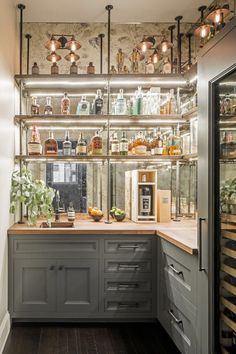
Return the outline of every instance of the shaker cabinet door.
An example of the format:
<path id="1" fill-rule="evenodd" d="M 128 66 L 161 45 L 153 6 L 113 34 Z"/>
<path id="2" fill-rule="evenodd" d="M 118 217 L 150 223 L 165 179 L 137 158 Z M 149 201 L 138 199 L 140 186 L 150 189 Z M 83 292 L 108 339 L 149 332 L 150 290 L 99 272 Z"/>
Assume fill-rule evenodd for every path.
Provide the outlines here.
<path id="1" fill-rule="evenodd" d="M 56 270 L 56 266 L 55 261 L 40 259 L 14 259 L 14 312 L 28 312 L 30 317 L 31 313 L 37 313 L 48 312 L 52 312 L 56 310 L 56 278 L 55 274 Z"/>
<path id="2" fill-rule="evenodd" d="M 98 310 L 98 273 L 99 269 L 97 260 L 82 260 L 84 259 L 76 260 L 71 260 L 63 259 L 58 261 L 58 312 L 69 313 L 76 313 L 79 317 L 81 314 L 93 316 Z"/>

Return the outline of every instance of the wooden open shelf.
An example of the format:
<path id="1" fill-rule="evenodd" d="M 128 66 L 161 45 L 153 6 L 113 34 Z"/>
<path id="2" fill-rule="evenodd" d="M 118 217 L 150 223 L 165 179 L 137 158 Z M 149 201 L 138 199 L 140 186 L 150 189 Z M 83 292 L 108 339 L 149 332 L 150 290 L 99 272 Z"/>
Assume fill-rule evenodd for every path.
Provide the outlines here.
<path id="1" fill-rule="evenodd" d="M 233 295 L 236 295 L 236 287 L 224 280 L 222 280 L 221 285 L 223 288 Z"/>
<path id="2" fill-rule="evenodd" d="M 236 314 L 236 306 L 235 304 L 231 302 L 229 298 L 221 297 L 221 300 L 222 304 L 232 312 L 235 314 Z M 235 325 L 236 327 L 236 322 Z"/>
<path id="3" fill-rule="evenodd" d="M 221 315 L 222 319 L 226 325 L 234 331 L 236 331 L 236 323 L 230 319 L 225 315 L 222 313 Z"/>
<path id="4" fill-rule="evenodd" d="M 222 266 L 222 271 L 223 271 L 228 274 L 234 277 L 236 277 L 236 269 L 231 267 L 224 264 Z"/>
<path id="5" fill-rule="evenodd" d="M 226 230 L 222 230 L 221 233 L 222 237 L 235 241 L 236 241 L 236 232 L 234 232 Z"/>
<path id="6" fill-rule="evenodd" d="M 223 254 L 233 258 L 236 259 L 236 250 L 232 250 L 232 249 L 226 247 L 222 247 L 222 252 Z"/>
<path id="7" fill-rule="evenodd" d="M 223 222 L 227 222 L 236 223 L 236 215 L 223 213 L 221 215 L 221 221 Z"/>

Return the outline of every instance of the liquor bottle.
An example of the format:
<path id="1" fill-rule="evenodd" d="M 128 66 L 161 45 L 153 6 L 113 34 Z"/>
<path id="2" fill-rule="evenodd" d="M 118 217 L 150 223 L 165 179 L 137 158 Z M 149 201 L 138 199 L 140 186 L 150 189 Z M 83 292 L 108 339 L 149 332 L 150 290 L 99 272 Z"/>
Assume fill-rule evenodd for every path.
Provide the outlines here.
<path id="1" fill-rule="evenodd" d="M 51 69 L 51 75 L 58 75 L 59 73 L 59 68 L 56 62 L 52 64 Z"/>
<path id="2" fill-rule="evenodd" d="M 153 74 L 155 72 L 155 68 L 153 62 L 152 63 L 152 59 L 153 58 L 149 57 L 145 65 L 145 73 L 148 74 Z"/>
<path id="3" fill-rule="evenodd" d="M 181 155 L 182 150 L 181 147 L 181 139 L 179 133 L 179 129 L 177 126 L 177 129 L 175 129 L 174 133 L 171 138 L 172 140 L 171 144 L 169 148 L 169 154 L 172 155 Z"/>
<path id="4" fill-rule="evenodd" d="M 83 134 L 81 131 L 76 148 L 76 155 L 87 155 L 87 143 L 85 139 L 83 138 Z"/>
<path id="5" fill-rule="evenodd" d="M 127 154 L 128 156 L 128 140 L 126 136 L 126 132 L 122 132 L 122 136 L 120 142 L 120 148 L 119 146 L 120 151 L 120 155 L 126 156 Z"/>
<path id="6" fill-rule="evenodd" d="M 33 66 L 32 67 L 32 75 L 39 75 L 39 68 L 37 64 L 37 62 L 34 62 Z"/>
<path id="7" fill-rule="evenodd" d="M 168 57 L 165 57 L 164 59 L 163 70 L 163 74 L 171 74 L 171 64 Z"/>
<path id="8" fill-rule="evenodd" d="M 102 139 L 100 135 L 99 136 L 99 131 L 96 131 L 96 133 L 94 137 L 92 138 L 91 145 L 91 149 L 92 155 L 102 155 Z"/>
<path id="9" fill-rule="evenodd" d="M 229 95 L 228 94 L 225 96 L 224 103 L 224 113 L 225 115 L 229 115 L 232 114 L 232 101 Z"/>
<path id="10" fill-rule="evenodd" d="M 166 155 L 165 156 L 169 155 L 169 151 L 168 142 L 166 136 L 164 136 L 163 141 L 163 146 L 162 155 Z"/>
<path id="11" fill-rule="evenodd" d="M 69 206 L 67 211 L 67 215 L 68 221 L 74 221 L 75 219 L 75 210 L 73 206 L 73 203 L 71 202 L 70 201 Z"/>
<path id="12" fill-rule="evenodd" d="M 71 156 L 72 154 L 72 142 L 70 140 L 69 136 L 69 132 L 67 129 L 65 136 L 65 141 L 63 143 L 63 155 L 66 156 Z"/>
<path id="13" fill-rule="evenodd" d="M 57 155 L 58 153 L 58 146 L 57 142 L 54 138 L 54 136 L 53 131 L 49 131 L 49 137 L 45 142 L 45 147 L 44 151 L 45 155 Z"/>
<path id="14" fill-rule="evenodd" d="M 40 140 L 40 136 L 38 131 L 36 127 L 34 126 L 32 130 L 31 139 L 28 144 L 28 155 L 41 155 L 42 153 L 42 146 Z"/>
<path id="15" fill-rule="evenodd" d="M 70 113 L 70 99 L 68 98 L 68 94 L 66 93 L 64 93 L 64 96 L 61 101 L 61 114 L 65 115 L 69 115 Z"/>
<path id="16" fill-rule="evenodd" d="M 134 114 L 139 115 L 143 114 L 143 95 L 142 88 L 140 87 L 138 87 L 138 89 L 135 93 L 134 110 Z"/>
<path id="17" fill-rule="evenodd" d="M 53 108 L 51 102 L 51 97 L 46 97 L 46 104 L 44 108 L 44 114 L 47 115 L 52 115 L 53 113 Z"/>
<path id="18" fill-rule="evenodd" d="M 117 135 L 117 133 L 115 133 L 114 132 L 113 137 L 111 141 L 111 155 L 120 155 L 120 146 L 119 141 Z"/>
<path id="19" fill-rule="evenodd" d="M 136 137 L 133 144 L 135 153 L 137 155 L 146 155 L 147 153 L 147 145 L 145 139 L 143 135 L 143 132 L 140 131 L 136 136 Z"/>
<path id="20" fill-rule="evenodd" d="M 87 68 L 87 74 L 95 74 L 95 65 L 94 67 L 93 62 L 89 62 L 89 64 Z"/>
<path id="21" fill-rule="evenodd" d="M 86 100 L 86 96 L 82 96 L 81 101 L 78 103 L 77 110 L 76 114 L 79 115 L 89 115 L 90 113 L 90 105 L 88 101 Z"/>
<path id="22" fill-rule="evenodd" d="M 174 89 L 171 89 L 170 92 L 169 107 L 169 114 L 172 114 L 173 115 L 177 113 L 177 104 L 176 99 L 174 93 Z"/>
<path id="23" fill-rule="evenodd" d="M 144 185 L 139 187 L 139 215 L 146 216 L 150 216 L 152 213 L 152 190 L 151 186 Z"/>
<path id="24" fill-rule="evenodd" d="M 123 95 L 123 89 L 120 89 L 120 91 L 117 98 L 116 102 L 115 111 L 117 115 L 125 115 L 127 110 L 126 100 Z"/>
<path id="25" fill-rule="evenodd" d="M 153 138 L 151 145 L 151 155 L 162 155 L 163 153 L 163 139 L 160 132 L 156 132 L 155 130 Z"/>
<path id="26" fill-rule="evenodd" d="M 96 98 L 94 104 L 94 110 L 96 115 L 102 115 L 103 113 L 103 100 L 101 90 L 99 90 L 101 89 L 97 90 L 97 93 Z"/>
<path id="27" fill-rule="evenodd" d="M 32 97 L 32 101 L 33 101 L 31 105 L 31 115 L 39 115 L 40 111 L 40 107 L 38 103 L 37 104 L 37 99 L 36 97 Z"/>

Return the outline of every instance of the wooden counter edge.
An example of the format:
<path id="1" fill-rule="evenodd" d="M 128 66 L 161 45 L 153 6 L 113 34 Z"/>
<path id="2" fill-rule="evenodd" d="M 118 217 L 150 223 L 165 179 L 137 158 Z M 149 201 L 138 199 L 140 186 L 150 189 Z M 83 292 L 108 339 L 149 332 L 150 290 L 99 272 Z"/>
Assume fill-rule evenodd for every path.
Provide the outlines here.
<path id="1" fill-rule="evenodd" d="M 196 255 L 198 253 L 198 249 L 197 248 L 193 248 L 166 234 L 161 231 L 157 230 L 156 233 L 158 236 L 164 239 L 174 245 L 180 249 L 181 249 L 186 252 L 192 255 Z"/>

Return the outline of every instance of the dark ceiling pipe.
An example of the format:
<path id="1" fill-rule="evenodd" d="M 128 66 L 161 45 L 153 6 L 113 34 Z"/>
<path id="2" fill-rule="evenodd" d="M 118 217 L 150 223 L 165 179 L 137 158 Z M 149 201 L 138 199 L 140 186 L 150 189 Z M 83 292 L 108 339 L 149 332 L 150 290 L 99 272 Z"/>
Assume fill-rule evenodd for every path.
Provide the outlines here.
<path id="1" fill-rule="evenodd" d="M 192 40 L 191 42 L 193 35 L 193 33 L 190 33 L 190 32 L 186 34 L 186 36 L 188 39 L 188 68 L 189 70 L 192 65 Z"/>
<path id="2" fill-rule="evenodd" d="M 20 35 L 19 42 L 19 67 L 20 75 L 22 75 L 22 71 L 23 53 L 23 12 L 25 8 L 25 5 L 23 4 L 18 4 L 18 6 L 17 6 L 20 11 L 20 30 L 19 37 Z"/>
<path id="3" fill-rule="evenodd" d="M 168 27 L 168 29 L 170 32 L 170 42 L 172 43 L 171 50 L 170 60 L 171 64 L 171 73 L 173 73 L 173 62 L 174 58 L 173 53 L 174 55 L 173 46 L 173 32 L 175 28 L 175 25 L 172 25 Z"/>
<path id="4" fill-rule="evenodd" d="M 108 37 L 108 75 L 110 72 L 110 53 L 111 55 L 110 50 L 111 52 L 110 47 L 111 42 L 110 44 L 111 27 L 111 10 L 113 9 L 113 5 L 108 5 L 104 8 L 108 11 L 108 31 L 107 29 Z"/>
<path id="5" fill-rule="evenodd" d="M 102 33 L 97 36 L 100 38 L 100 74 L 104 73 L 103 72 L 103 39 L 105 36 L 106 35 Z"/>
<path id="6" fill-rule="evenodd" d="M 27 70 L 25 71 L 27 71 L 27 75 L 29 75 L 29 66 L 30 50 L 30 39 L 33 37 L 29 34 L 26 34 L 25 37 L 27 40 L 27 61 L 26 66 Z"/>
<path id="7" fill-rule="evenodd" d="M 175 19 L 176 22 L 177 20 L 177 63 L 178 73 L 181 73 L 181 46 L 180 29 L 180 22 L 183 18 L 183 16 L 177 16 Z"/>

